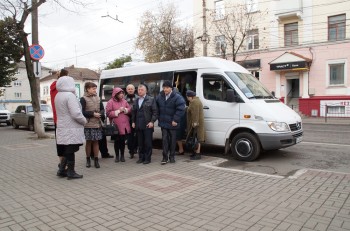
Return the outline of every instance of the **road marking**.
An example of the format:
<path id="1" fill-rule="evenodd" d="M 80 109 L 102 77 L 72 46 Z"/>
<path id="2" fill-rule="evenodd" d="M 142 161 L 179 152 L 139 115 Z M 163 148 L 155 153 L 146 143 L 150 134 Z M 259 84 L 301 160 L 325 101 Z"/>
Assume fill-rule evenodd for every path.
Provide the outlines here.
<path id="1" fill-rule="evenodd" d="M 346 144 L 337 144 L 331 143 L 327 143 L 311 142 L 303 141 L 299 143 L 298 144 L 298 145 L 303 144 L 310 144 L 321 145 L 336 146 L 350 147 L 350 145 Z"/>
<path id="2" fill-rule="evenodd" d="M 245 170 L 241 170 L 230 168 L 219 167 L 216 165 L 218 165 L 229 160 L 224 159 L 220 159 L 210 162 L 198 164 L 201 166 L 213 169 L 220 170 L 235 172 L 255 175 L 269 177 L 277 178 L 282 179 L 286 177 L 278 175 L 273 175 L 261 173 L 254 172 Z"/>

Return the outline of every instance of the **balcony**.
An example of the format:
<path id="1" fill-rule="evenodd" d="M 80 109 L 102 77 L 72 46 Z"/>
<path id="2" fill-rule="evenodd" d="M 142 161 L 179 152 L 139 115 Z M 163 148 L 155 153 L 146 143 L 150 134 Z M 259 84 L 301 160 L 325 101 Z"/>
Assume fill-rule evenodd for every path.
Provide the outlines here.
<path id="1" fill-rule="evenodd" d="M 278 21 L 281 21 L 289 19 L 301 19 L 303 11 L 302 0 L 292 0 L 294 1 L 286 0 L 280 0 L 275 2 L 276 6 L 276 12 L 275 16 L 276 16 Z"/>

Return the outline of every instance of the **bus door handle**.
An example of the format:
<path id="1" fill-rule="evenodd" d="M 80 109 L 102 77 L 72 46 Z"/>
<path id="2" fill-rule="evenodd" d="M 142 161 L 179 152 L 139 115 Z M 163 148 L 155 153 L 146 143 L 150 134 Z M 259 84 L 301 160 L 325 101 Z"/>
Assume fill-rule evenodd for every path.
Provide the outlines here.
<path id="1" fill-rule="evenodd" d="M 209 107 L 208 106 L 204 106 L 203 109 L 209 109 Z"/>

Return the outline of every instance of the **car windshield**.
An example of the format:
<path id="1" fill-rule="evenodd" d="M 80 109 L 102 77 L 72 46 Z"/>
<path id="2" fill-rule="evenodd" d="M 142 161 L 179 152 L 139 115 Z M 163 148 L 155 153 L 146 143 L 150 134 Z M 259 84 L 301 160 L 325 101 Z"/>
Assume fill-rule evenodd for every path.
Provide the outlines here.
<path id="1" fill-rule="evenodd" d="M 253 76 L 251 74 L 234 72 L 225 72 L 236 85 L 245 95 L 248 99 L 272 99 L 274 98 L 272 94 Z"/>
<path id="2" fill-rule="evenodd" d="M 1 105 L 0 106 L 0 110 L 6 110 L 5 106 Z"/>
<path id="3" fill-rule="evenodd" d="M 41 105 L 41 111 L 48 112 L 52 112 L 52 110 L 50 106 L 48 105 Z M 33 107 L 32 106 L 28 106 L 28 112 L 33 112 Z"/>

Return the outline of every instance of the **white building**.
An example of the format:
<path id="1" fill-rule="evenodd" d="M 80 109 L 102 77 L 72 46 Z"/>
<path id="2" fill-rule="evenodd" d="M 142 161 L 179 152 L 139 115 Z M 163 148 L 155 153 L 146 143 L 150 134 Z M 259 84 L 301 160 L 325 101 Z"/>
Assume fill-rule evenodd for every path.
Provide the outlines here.
<path id="1" fill-rule="evenodd" d="M 4 105 L 10 112 L 14 112 L 18 105 L 24 105 L 22 104 L 29 105 L 31 102 L 31 94 L 29 82 L 27 75 L 26 67 L 24 61 L 21 61 L 18 65 L 18 70 L 15 76 L 18 79 L 14 81 L 7 87 L 5 87 L 5 91 L 3 95 L 4 96 L 0 96 L 0 103 Z M 50 74 L 50 69 L 43 67 L 42 68 L 42 76 L 46 76 Z"/>

